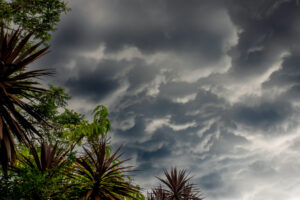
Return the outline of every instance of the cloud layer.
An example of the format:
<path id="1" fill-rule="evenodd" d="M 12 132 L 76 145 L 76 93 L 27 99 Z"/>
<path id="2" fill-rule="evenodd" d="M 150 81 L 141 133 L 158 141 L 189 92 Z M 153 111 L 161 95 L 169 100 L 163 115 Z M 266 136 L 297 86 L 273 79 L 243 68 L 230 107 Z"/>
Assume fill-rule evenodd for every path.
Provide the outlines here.
<path id="1" fill-rule="evenodd" d="M 158 183 L 155 176 L 162 175 L 162 168 L 176 167 L 189 169 L 194 177 L 194 182 L 200 186 L 207 199 L 226 200 L 253 200 L 280 199 L 295 200 L 300 194 L 300 162 L 298 158 L 300 140 L 299 129 L 300 66 L 300 9 L 299 2 L 295 0 L 270 1 L 266 0 L 242 1 L 238 0 L 208 1 L 156 0 L 152 1 L 140 0 L 91 0 L 87 3 L 83 1 L 73 0 L 70 4 L 72 12 L 63 18 L 52 42 L 52 53 L 38 64 L 56 68 L 57 76 L 49 81 L 67 88 L 73 99 L 70 103 L 71 108 L 87 113 L 97 104 L 103 104 L 109 107 L 112 124 L 112 137 L 115 145 L 122 144 L 126 155 L 133 158 L 131 162 L 141 171 L 134 178 L 146 191 Z"/>

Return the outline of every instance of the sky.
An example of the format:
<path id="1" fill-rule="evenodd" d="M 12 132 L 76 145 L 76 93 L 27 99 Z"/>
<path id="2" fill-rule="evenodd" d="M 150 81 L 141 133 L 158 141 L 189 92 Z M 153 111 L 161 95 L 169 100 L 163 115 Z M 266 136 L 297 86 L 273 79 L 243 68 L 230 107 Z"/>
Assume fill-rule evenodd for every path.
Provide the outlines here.
<path id="1" fill-rule="evenodd" d="M 300 2 L 296 0 L 180 0 L 73 0 L 68 3 L 73 11 L 62 17 L 51 43 L 51 53 L 40 60 L 38 66 L 56 69 L 56 76 L 47 79 L 48 83 L 65 88 L 72 97 L 68 107 L 88 116 L 96 105 L 101 104 L 109 107 L 112 129 L 109 134 L 114 145 L 121 145 L 125 158 L 131 158 L 129 164 L 134 165 L 137 170 L 134 177 L 136 183 L 140 184 L 144 193 L 160 182 L 154 176 L 162 176 L 164 168 L 176 167 L 188 170 L 193 177 L 192 181 L 200 187 L 203 195 L 208 200 L 272 200 L 276 199 L 295 200 L 300 197 L 300 102 Z"/>

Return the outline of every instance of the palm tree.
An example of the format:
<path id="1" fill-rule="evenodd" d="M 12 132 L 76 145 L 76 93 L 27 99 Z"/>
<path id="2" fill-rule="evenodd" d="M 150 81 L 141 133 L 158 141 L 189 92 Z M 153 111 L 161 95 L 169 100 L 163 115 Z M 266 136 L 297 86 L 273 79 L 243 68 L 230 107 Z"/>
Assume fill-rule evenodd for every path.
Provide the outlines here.
<path id="1" fill-rule="evenodd" d="M 30 142 L 30 136 L 34 135 L 40 135 L 32 123 L 32 120 L 43 121 L 43 117 L 30 106 L 27 102 L 37 101 L 34 97 L 33 93 L 42 93 L 47 91 L 37 86 L 39 83 L 31 79 L 46 75 L 52 74 L 47 70 L 40 70 L 26 71 L 27 65 L 47 53 L 47 47 L 39 50 L 35 50 L 42 44 L 41 42 L 34 45 L 29 48 L 26 47 L 32 34 L 28 34 L 22 39 L 20 39 L 21 31 L 18 31 L 7 33 L 2 26 L 0 36 L 0 161 L 5 175 L 7 175 L 7 169 L 9 164 L 14 163 L 16 157 L 15 138 L 28 145 Z"/>
<path id="2" fill-rule="evenodd" d="M 147 199 L 150 200 L 165 200 L 167 198 L 166 191 L 162 188 L 161 184 L 159 187 L 153 188 L 151 192 L 149 193 L 148 194 Z"/>
<path id="3" fill-rule="evenodd" d="M 21 190 L 15 194 L 10 195 L 19 195 L 14 199 L 35 199 L 39 200 L 44 199 L 59 199 L 60 195 L 64 195 L 68 192 L 69 180 L 67 175 L 69 167 L 71 163 L 67 155 L 72 152 L 75 145 L 73 145 L 69 148 L 65 148 L 57 143 L 52 146 L 43 141 L 38 149 L 32 145 L 30 148 L 30 154 L 28 155 L 25 153 L 21 154 L 21 152 L 18 157 L 19 165 L 11 168 L 13 173 L 14 171 L 18 175 L 14 177 L 22 184 Z"/>
<path id="4" fill-rule="evenodd" d="M 127 179 L 127 175 L 125 173 L 132 171 L 130 167 L 122 166 L 121 165 L 128 160 L 120 160 L 120 156 L 123 154 L 119 154 L 120 147 L 113 153 L 109 153 L 109 146 L 107 145 L 108 141 L 105 136 L 101 136 L 97 142 L 90 142 L 88 147 L 83 147 L 85 155 L 81 157 L 76 160 L 75 169 L 75 173 L 73 174 L 73 178 L 77 179 L 79 183 L 75 186 L 81 191 L 79 196 L 84 199 L 89 200 L 98 200 L 102 199 L 115 200 L 120 200 L 126 197 L 132 199 L 136 199 L 135 195 L 138 191 L 138 188 L 125 179 Z"/>
<path id="5" fill-rule="evenodd" d="M 178 172 L 177 168 L 172 168 L 170 173 L 165 169 L 164 168 L 164 173 L 166 177 L 166 179 L 164 179 L 157 177 L 166 187 L 167 185 L 167 189 L 164 189 L 160 187 L 153 190 L 152 191 L 152 199 L 158 200 L 162 199 L 167 200 L 202 200 L 202 199 L 199 194 L 199 189 L 195 187 L 195 185 L 191 183 L 189 183 L 190 177 L 186 174 L 186 170 L 179 170 Z"/>
<path id="6" fill-rule="evenodd" d="M 24 165 L 32 169 L 37 168 L 42 174 L 46 172 L 50 172 L 49 175 L 51 176 L 55 169 L 63 169 L 67 163 L 67 154 L 69 154 L 73 149 L 75 145 L 75 144 L 65 150 L 65 148 L 60 147 L 59 149 L 58 147 L 58 143 L 57 143 L 53 146 L 50 145 L 43 141 L 41 144 L 40 153 L 38 153 L 37 149 L 32 145 L 30 148 L 30 152 L 33 157 L 33 160 L 31 157 L 21 154 L 20 153 L 20 157 L 18 160 Z"/>

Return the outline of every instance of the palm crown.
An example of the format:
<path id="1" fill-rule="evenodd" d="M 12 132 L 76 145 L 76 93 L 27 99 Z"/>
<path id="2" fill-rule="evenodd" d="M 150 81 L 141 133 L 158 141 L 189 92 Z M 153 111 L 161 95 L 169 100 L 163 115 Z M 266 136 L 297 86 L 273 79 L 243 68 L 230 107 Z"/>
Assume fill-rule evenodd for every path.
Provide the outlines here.
<path id="1" fill-rule="evenodd" d="M 22 39 L 20 39 L 21 31 L 17 31 L 8 33 L 2 27 L 0 37 L 0 146 L 1 164 L 5 174 L 7 174 L 7 169 L 9 164 L 14 162 L 16 154 L 15 142 L 14 138 L 16 137 L 19 141 L 28 145 L 30 142 L 30 137 L 34 134 L 39 135 L 39 133 L 33 125 L 32 120 L 39 122 L 43 121 L 43 117 L 31 107 L 28 103 L 36 100 L 33 94 L 47 91 L 37 86 L 38 82 L 31 80 L 35 78 L 52 73 L 47 70 L 38 70 L 26 71 L 27 65 L 47 53 L 47 47 L 39 50 L 35 50 L 42 44 L 41 42 L 34 45 L 29 48 L 25 48 L 29 41 L 32 34 L 28 34 Z"/>
<path id="2" fill-rule="evenodd" d="M 121 165 L 128 160 L 120 160 L 120 156 L 119 152 L 120 148 L 111 154 L 109 152 L 109 147 L 107 144 L 107 140 L 105 136 L 101 136 L 99 140 L 93 143 L 89 144 L 88 148 L 84 148 L 85 155 L 82 157 L 77 159 L 75 165 L 75 174 L 72 175 L 76 179 L 81 180 L 79 185 L 78 190 L 81 190 L 81 195 L 84 199 L 97 200 L 103 199 L 114 200 L 120 200 L 126 197 L 130 199 L 137 199 L 134 194 L 138 193 L 138 188 L 127 181 L 127 177 L 125 173 L 131 171 L 130 167 Z"/>
<path id="3" fill-rule="evenodd" d="M 202 200 L 202 199 L 199 194 L 199 189 L 195 187 L 195 185 L 189 182 L 191 178 L 186 174 L 186 170 L 177 170 L 177 168 L 172 168 L 170 172 L 169 172 L 165 169 L 164 168 L 164 173 L 166 177 L 166 179 L 164 179 L 157 177 L 166 187 L 166 189 L 162 188 L 161 186 L 153 189 L 148 198 L 150 200 Z"/>

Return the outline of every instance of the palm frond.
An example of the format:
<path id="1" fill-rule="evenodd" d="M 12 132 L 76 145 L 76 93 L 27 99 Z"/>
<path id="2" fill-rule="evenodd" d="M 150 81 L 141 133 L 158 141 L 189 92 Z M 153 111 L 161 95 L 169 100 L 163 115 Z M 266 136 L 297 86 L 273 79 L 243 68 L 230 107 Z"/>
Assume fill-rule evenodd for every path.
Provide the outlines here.
<path id="1" fill-rule="evenodd" d="M 84 148 L 85 155 L 77 159 L 76 161 L 74 178 L 82 181 L 79 187 L 82 191 L 81 193 L 85 200 L 92 199 L 90 200 L 99 199 L 123 199 L 123 197 L 127 197 L 133 199 L 137 199 L 132 195 L 138 192 L 138 188 L 133 185 L 128 181 L 126 179 L 126 172 L 132 171 L 130 167 L 122 166 L 121 165 L 128 160 L 119 161 L 120 155 L 119 153 L 120 149 L 118 149 L 113 153 L 111 155 L 107 153 L 107 145 L 108 141 L 104 135 L 98 142 L 91 144 L 87 147 Z"/>
<path id="2" fill-rule="evenodd" d="M 163 189 L 161 185 L 159 187 L 153 188 L 151 192 L 149 193 L 148 194 L 147 199 L 150 200 L 166 200 L 167 198 L 167 194 L 165 190 Z"/>
<path id="3" fill-rule="evenodd" d="M 9 33 L 2 26 L 0 37 L 0 144 L 1 164 L 5 174 L 7 173 L 7 166 L 15 162 L 16 152 L 14 140 L 15 137 L 21 142 L 27 145 L 30 143 L 30 136 L 35 135 L 40 135 L 36 129 L 25 115 L 38 122 L 44 122 L 43 117 L 30 106 L 27 102 L 36 100 L 32 94 L 33 93 L 42 93 L 47 91 L 39 87 L 39 83 L 31 79 L 38 78 L 39 77 L 52 74 L 49 70 L 42 70 L 26 71 L 26 66 L 47 53 L 48 47 L 37 50 L 41 43 L 34 45 L 26 51 L 22 52 L 25 46 L 28 42 L 32 34 L 29 34 L 22 39 L 19 38 L 20 34 L 20 31 L 13 31 Z"/>
<path id="4" fill-rule="evenodd" d="M 171 168 L 171 171 L 169 172 L 165 169 L 164 168 L 164 173 L 166 178 L 164 179 L 157 177 L 167 188 L 168 189 L 164 189 L 161 187 L 153 189 L 151 194 L 149 197 L 152 199 L 150 200 L 154 199 L 159 200 L 159 199 L 172 200 L 202 200 L 199 189 L 193 184 L 189 182 L 191 178 L 187 174 L 186 170 L 177 170 L 177 168 Z"/>
<path id="5" fill-rule="evenodd" d="M 40 154 L 38 151 L 33 145 L 31 145 L 30 150 L 30 154 L 31 154 L 33 158 L 20 154 L 19 160 L 22 164 L 32 168 L 38 168 L 41 173 L 48 171 L 50 175 L 52 175 L 52 172 L 49 172 L 53 169 L 62 169 L 66 165 L 67 159 L 67 154 L 68 154 L 73 150 L 74 146 L 71 146 L 71 147 L 67 149 L 63 149 L 61 146 L 60 149 L 58 143 L 52 146 L 48 144 L 45 142 L 41 142 Z"/>

